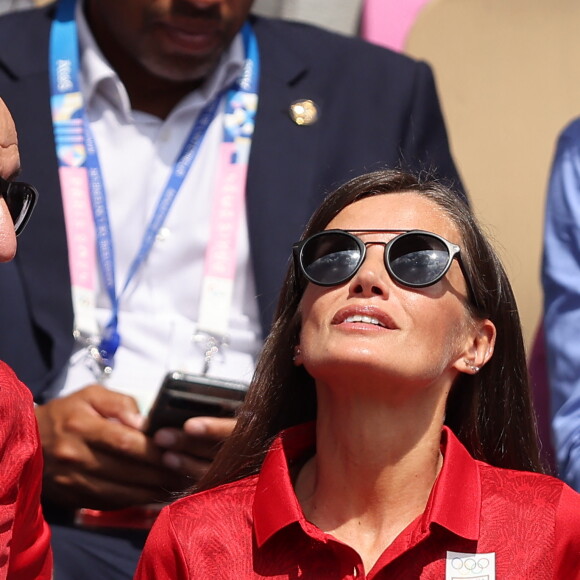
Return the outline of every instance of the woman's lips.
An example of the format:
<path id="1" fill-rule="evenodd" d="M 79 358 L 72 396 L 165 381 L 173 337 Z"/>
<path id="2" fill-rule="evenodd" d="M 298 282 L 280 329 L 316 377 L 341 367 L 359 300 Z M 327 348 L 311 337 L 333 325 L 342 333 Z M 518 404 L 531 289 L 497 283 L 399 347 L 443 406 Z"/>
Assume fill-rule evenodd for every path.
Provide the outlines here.
<path id="1" fill-rule="evenodd" d="M 332 325 L 347 324 L 369 325 L 390 330 L 396 330 L 398 327 L 391 317 L 386 313 L 378 308 L 374 307 L 351 307 L 340 309 L 332 319 Z"/>

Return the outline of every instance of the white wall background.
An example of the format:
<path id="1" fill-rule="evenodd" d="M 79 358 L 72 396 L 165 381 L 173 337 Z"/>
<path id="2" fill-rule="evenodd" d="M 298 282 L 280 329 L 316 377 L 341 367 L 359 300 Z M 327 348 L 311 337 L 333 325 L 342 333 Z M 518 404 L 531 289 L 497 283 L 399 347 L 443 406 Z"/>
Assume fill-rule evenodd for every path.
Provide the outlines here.
<path id="1" fill-rule="evenodd" d="M 339 32 L 347 34 L 355 34 L 358 30 L 362 0 L 255 0 L 253 12 L 260 15 L 280 17 L 312 23 Z"/>

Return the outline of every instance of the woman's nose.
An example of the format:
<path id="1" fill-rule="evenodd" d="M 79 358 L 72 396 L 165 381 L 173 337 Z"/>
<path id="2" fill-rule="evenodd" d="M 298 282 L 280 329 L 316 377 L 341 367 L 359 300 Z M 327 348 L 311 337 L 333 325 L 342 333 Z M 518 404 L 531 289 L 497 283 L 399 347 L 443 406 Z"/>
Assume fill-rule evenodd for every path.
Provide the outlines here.
<path id="1" fill-rule="evenodd" d="M 349 287 L 350 293 L 354 295 L 369 296 L 388 296 L 391 280 L 384 263 L 384 245 L 368 245 L 364 261 L 350 282 Z"/>

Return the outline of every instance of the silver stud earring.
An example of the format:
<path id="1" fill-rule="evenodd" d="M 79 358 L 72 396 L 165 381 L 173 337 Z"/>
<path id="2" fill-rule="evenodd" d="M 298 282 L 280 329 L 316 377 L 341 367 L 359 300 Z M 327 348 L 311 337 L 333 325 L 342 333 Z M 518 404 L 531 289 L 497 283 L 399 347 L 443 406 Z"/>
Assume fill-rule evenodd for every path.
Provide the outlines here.
<path id="1" fill-rule="evenodd" d="M 480 367 L 475 365 L 470 361 L 466 359 L 464 359 L 464 361 L 468 369 L 475 373 L 479 372 L 480 368 Z"/>
<path id="2" fill-rule="evenodd" d="M 295 362 L 297 358 L 297 357 L 301 355 L 301 350 L 299 346 L 295 346 L 294 349 L 293 361 Z"/>

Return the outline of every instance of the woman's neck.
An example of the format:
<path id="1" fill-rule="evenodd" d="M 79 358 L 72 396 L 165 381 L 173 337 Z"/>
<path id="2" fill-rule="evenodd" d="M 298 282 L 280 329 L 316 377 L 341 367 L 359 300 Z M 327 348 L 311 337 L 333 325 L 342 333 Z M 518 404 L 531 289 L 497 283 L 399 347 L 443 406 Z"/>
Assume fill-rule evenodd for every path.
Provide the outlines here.
<path id="1" fill-rule="evenodd" d="M 442 459 L 439 448 L 443 418 L 443 402 L 433 407 L 433 401 L 421 403 L 415 400 L 395 408 L 386 408 L 373 400 L 365 401 L 359 397 L 351 401 L 324 397 L 317 420 L 317 453 L 302 469 L 296 481 L 296 493 L 307 519 L 326 532 L 354 548 L 360 554 L 367 572 L 382 553 L 402 531 L 423 512 L 433 485 L 442 466 Z"/>

